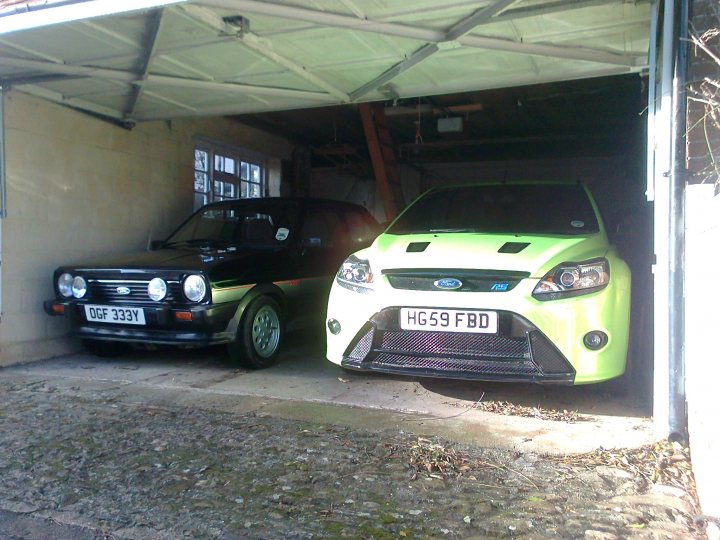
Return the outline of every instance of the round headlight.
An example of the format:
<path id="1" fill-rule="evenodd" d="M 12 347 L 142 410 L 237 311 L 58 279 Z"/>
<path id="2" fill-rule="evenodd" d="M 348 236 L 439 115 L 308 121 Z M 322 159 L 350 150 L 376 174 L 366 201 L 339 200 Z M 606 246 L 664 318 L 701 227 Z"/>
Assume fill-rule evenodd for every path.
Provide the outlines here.
<path id="1" fill-rule="evenodd" d="M 183 289 L 184 294 L 188 300 L 195 302 L 199 302 L 205 297 L 206 291 L 206 285 L 204 279 L 199 275 L 190 275 L 184 280 Z"/>
<path id="2" fill-rule="evenodd" d="M 147 288 L 148 294 L 151 299 L 155 301 L 159 301 L 165 298 L 167 291 L 167 283 L 161 278 L 157 277 L 152 279 L 149 283 Z"/>
<path id="3" fill-rule="evenodd" d="M 73 276 L 68 273 L 64 273 L 59 276 L 57 284 L 58 290 L 60 294 L 64 297 L 68 298 L 73 295 L 72 287 L 73 281 Z"/>
<path id="4" fill-rule="evenodd" d="M 80 298 L 84 297 L 87 291 L 87 284 L 85 279 L 80 276 L 76 276 L 72 282 L 72 295 L 76 298 Z"/>

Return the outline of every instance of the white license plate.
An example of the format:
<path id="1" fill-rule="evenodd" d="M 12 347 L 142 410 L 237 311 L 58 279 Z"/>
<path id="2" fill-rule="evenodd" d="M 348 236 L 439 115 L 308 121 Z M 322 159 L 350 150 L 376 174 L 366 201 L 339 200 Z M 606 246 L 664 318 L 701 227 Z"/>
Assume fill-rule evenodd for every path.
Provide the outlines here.
<path id="1" fill-rule="evenodd" d="M 120 324 L 146 325 L 143 308 L 120 307 L 103 305 L 84 305 L 86 320 L 93 322 L 98 322 Z"/>
<path id="2" fill-rule="evenodd" d="M 414 308 L 400 308 L 400 327 L 404 330 L 415 330 L 476 333 L 497 333 L 498 323 L 498 317 L 496 312 L 490 311 Z"/>

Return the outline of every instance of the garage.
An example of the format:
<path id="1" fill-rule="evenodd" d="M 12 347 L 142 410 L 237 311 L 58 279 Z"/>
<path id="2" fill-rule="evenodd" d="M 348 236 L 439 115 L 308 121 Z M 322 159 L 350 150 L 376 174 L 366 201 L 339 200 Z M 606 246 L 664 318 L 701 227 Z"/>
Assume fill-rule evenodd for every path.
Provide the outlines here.
<path id="1" fill-rule="evenodd" d="M 48 320 L 38 308 L 53 292 L 48 276 L 61 261 L 143 248 L 167 235 L 196 205 L 234 190 L 265 195 L 319 196 L 361 203 L 384 222 L 426 188 L 450 182 L 569 177 L 589 184 L 608 222 L 624 235 L 627 255 L 638 269 L 633 290 L 636 361 L 632 366 L 640 393 L 649 401 L 660 436 L 685 431 L 684 355 L 701 341 L 685 341 L 682 300 L 683 266 L 675 266 L 682 245 L 684 190 L 671 183 L 673 129 L 671 68 L 676 60 L 673 26 L 683 15 L 672 3 L 573 1 L 426 2 L 318 2 L 308 6 L 240 0 L 126 2 L 122 7 L 99 0 L 80 2 L 5 2 L 0 23 L 0 76 L 3 92 L 2 320 L 0 330 L 3 364 L 25 362 L 74 350 L 58 320 Z M 230 161 L 240 181 L 216 183 L 217 159 Z M 712 204 L 712 184 L 703 184 L 691 198 L 703 207 Z M 694 16 L 710 17 L 711 3 L 693 2 Z M 712 218 L 698 227 L 711 238 L 718 226 Z"/>

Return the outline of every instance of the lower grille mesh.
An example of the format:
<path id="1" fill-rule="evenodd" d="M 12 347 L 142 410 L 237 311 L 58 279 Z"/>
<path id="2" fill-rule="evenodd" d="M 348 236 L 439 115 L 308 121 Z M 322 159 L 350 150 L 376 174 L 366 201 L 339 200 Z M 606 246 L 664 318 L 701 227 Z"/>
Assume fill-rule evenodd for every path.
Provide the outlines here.
<path id="1" fill-rule="evenodd" d="M 385 331 L 382 338 L 382 349 L 388 351 L 396 351 L 404 353 L 429 353 L 437 355 L 444 355 L 470 357 L 520 358 L 529 360 L 531 356 L 530 349 L 526 338 L 517 338 L 486 334 L 473 334 L 438 332 L 408 331 Z"/>
<path id="2" fill-rule="evenodd" d="M 377 366 L 382 366 L 417 369 L 425 369 L 444 372 L 460 372 L 479 373 L 496 376 L 534 376 L 539 372 L 532 362 L 528 361 L 522 362 L 516 362 L 485 360 L 469 360 L 450 358 L 424 357 L 418 357 L 381 353 L 375 359 L 373 363 Z"/>

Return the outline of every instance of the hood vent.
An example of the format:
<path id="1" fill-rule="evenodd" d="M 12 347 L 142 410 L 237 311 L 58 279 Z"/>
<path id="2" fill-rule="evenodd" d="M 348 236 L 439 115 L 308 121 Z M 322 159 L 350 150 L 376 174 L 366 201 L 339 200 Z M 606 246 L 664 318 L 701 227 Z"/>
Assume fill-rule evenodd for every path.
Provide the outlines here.
<path id="1" fill-rule="evenodd" d="M 407 247 L 406 252 L 412 253 L 416 253 L 423 252 L 429 246 L 430 242 L 411 242 Z"/>
<path id="2" fill-rule="evenodd" d="M 518 242 L 506 242 L 498 251 L 498 253 L 516 254 L 522 251 L 531 244 L 530 243 Z"/>

